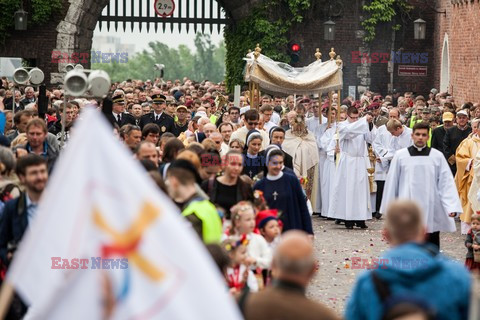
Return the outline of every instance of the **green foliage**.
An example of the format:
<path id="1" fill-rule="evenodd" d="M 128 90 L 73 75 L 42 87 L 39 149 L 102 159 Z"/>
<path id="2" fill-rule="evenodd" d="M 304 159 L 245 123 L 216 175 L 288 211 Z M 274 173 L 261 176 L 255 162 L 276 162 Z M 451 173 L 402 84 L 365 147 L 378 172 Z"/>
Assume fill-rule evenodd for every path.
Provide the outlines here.
<path id="1" fill-rule="evenodd" d="M 211 43 L 210 36 L 197 33 L 195 40 L 196 52 L 192 53 L 188 47 L 184 45 L 179 45 L 178 49 L 168 47 L 167 45 L 157 41 L 149 43 L 149 49 L 129 58 L 127 63 L 120 63 L 116 62 L 106 63 L 92 63 L 92 69 L 100 69 L 106 71 L 110 76 L 113 81 L 123 81 L 129 78 L 146 80 L 155 78 L 159 76 L 159 72 L 153 70 L 154 64 L 160 63 L 165 65 L 164 79 L 181 79 L 186 76 L 193 80 L 200 81 L 207 79 L 215 82 L 219 82 L 223 80 L 225 71 L 224 65 L 225 55 L 225 46 L 221 42 L 217 47 Z"/>
<path id="2" fill-rule="evenodd" d="M 235 25 L 226 26 L 224 30 L 225 45 L 227 50 L 226 57 L 226 81 L 227 87 L 231 93 L 235 84 L 243 84 L 243 71 L 245 67 L 245 62 L 243 59 L 249 49 L 253 51 L 258 43 L 262 49 L 262 54 L 266 55 L 274 60 L 284 62 L 289 62 L 290 58 L 286 55 L 285 50 L 288 41 L 287 34 L 293 23 L 300 23 L 303 19 L 302 13 L 310 7 L 311 0 L 266 0 L 263 4 L 252 10 L 250 15 Z M 272 18 L 275 14 L 276 18 Z"/>
<path id="3" fill-rule="evenodd" d="M 55 13 L 60 11 L 62 7 L 62 0 L 31 0 L 33 12 L 32 21 L 35 24 L 41 24 L 48 21 L 49 18 Z"/>
<path id="4" fill-rule="evenodd" d="M 28 29 L 48 22 L 52 15 L 59 12 L 62 7 L 62 0 L 32 0 L 30 9 L 24 7 L 24 11 L 32 11 L 28 13 Z M 22 7 L 22 0 L 0 0 L 0 43 L 5 43 L 6 37 L 9 36 L 9 31 L 14 30 L 14 13 Z"/>
<path id="5" fill-rule="evenodd" d="M 363 26 L 366 32 L 364 40 L 369 42 L 375 39 L 377 25 L 381 23 L 389 22 L 393 21 L 398 14 L 402 12 L 409 12 L 413 7 L 407 3 L 407 0 L 371 0 L 370 5 L 363 5 L 363 10 L 369 13 L 369 17 L 362 22 L 362 26 Z M 393 24 L 392 29 L 395 30 L 399 30 L 402 26 L 399 24 Z"/>

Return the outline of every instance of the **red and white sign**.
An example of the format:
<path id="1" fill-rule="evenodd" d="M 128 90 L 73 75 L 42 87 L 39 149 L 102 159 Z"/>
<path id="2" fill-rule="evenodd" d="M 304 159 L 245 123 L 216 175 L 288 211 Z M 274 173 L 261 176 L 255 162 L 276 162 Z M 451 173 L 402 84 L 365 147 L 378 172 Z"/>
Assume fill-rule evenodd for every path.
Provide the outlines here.
<path id="1" fill-rule="evenodd" d="M 421 66 L 403 65 L 399 65 L 398 68 L 398 75 L 401 76 L 427 76 L 427 66 Z"/>
<path id="2" fill-rule="evenodd" d="M 154 4 L 154 8 L 157 15 L 164 17 L 172 16 L 175 9 L 175 5 L 174 0 L 155 0 Z"/>

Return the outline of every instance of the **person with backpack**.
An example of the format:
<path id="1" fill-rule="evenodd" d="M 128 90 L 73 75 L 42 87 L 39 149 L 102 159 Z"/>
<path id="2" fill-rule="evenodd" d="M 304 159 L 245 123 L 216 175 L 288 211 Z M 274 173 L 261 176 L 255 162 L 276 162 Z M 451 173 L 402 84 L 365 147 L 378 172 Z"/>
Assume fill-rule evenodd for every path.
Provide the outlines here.
<path id="1" fill-rule="evenodd" d="M 400 310 L 422 309 L 425 314 L 429 315 L 428 319 L 462 320 L 468 318 L 471 283 L 471 278 L 464 266 L 439 253 L 437 246 L 425 242 L 425 229 L 420 208 L 412 201 L 398 200 L 391 203 L 387 210 L 385 226 L 383 231 L 386 239 L 393 247 L 368 271 L 359 276 L 347 304 L 345 318 L 358 320 L 367 319 L 393 319 L 388 315 L 395 314 Z"/>

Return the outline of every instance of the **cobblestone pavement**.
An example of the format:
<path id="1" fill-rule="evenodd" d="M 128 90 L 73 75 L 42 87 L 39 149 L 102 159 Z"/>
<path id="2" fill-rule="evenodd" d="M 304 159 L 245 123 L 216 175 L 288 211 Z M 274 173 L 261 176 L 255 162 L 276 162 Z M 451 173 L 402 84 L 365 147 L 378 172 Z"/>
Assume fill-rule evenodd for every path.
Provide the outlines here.
<path id="1" fill-rule="evenodd" d="M 350 269 L 352 257 L 359 257 L 365 259 L 379 258 L 388 248 L 388 244 L 382 240 L 381 231 L 384 219 L 367 221 L 368 229 L 364 230 L 356 228 L 352 230 L 345 229 L 344 225 L 335 225 L 333 221 L 314 216 L 313 221 L 315 235 L 315 251 L 320 264 L 320 269 L 310 285 L 308 292 L 309 297 L 323 303 L 332 308 L 339 314 L 343 314 L 347 298 L 351 291 L 356 278 L 364 270 Z M 460 235 L 460 226 L 457 222 L 457 233 L 441 233 L 441 242 L 442 252 L 463 264 L 466 252 L 464 245 L 464 236 Z"/>

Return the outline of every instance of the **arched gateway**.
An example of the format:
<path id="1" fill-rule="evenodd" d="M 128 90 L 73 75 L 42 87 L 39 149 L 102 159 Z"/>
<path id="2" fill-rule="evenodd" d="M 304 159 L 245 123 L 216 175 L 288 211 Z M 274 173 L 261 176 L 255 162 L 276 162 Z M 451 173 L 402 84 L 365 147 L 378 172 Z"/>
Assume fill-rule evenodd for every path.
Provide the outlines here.
<path id="1" fill-rule="evenodd" d="M 246 16 L 251 8 L 263 0 L 174 0 L 176 8 L 172 17 L 162 18 L 155 15 L 154 4 L 155 0 L 64 0 L 63 11 L 55 16 L 49 21 L 37 28 L 29 28 L 25 31 L 12 31 L 4 46 L 0 46 L 0 56 L 11 57 L 20 57 L 33 60 L 35 65 L 44 71 L 47 85 L 62 83 L 65 69 L 66 62 L 59 61 L 58 57 L 52 56 L 52 52 L 59 52 L 66 54 L 90 52 L 95 26 L 100 22 L 103 28 L 112 28 L 119 33 L 130 32 L 134 24 L 139 24 L 139 29 L 152 33 L 163 32 L 168 28 L 173 30 L 173 25 L 177 25 L 179 30 L 208 32 L 219 31 L 222 25 L 236 21 Z M 89 62 L 83 65 L 89 67 Z M 123 8 L 128 8 L 124 13 Z"/>

